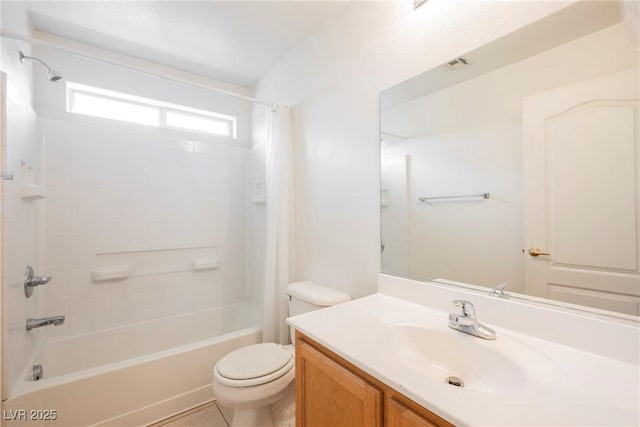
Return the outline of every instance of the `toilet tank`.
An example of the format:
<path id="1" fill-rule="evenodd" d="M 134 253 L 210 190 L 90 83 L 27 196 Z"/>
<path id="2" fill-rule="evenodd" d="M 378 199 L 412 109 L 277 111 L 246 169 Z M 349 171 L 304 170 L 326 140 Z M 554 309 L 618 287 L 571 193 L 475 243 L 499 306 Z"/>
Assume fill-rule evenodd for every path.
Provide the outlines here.
<path id="1" fill-rule="evenodd" d="M 289 284 L 287 287 L 287 294 L 289 297 L 288 309 L 289 307 L 289 316 L 293 316 L 309 312 L 348 301 L 351 300 L 351 296 L 347 293 L 324 286 L 310 282 L 303 281 Z M 294 343 L 294 331 L 291 327 L 291 342 Z"/>
<path id="2" fill-rule="evenodd" d="M 310 282 L 303 281 L 289 284 L 287 287 L 287 295 L 289 295 L 289 316 L 293 316 L 316 310 L 351 300 L 350 294 Z"/>

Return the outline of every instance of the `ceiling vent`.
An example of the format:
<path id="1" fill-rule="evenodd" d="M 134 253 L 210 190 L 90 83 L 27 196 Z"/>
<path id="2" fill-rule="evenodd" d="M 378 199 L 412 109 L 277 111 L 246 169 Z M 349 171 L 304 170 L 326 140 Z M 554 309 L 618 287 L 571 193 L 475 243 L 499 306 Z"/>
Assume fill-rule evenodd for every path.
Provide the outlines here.
<path id="1" fill-rule="evenodd" d="M 466 58 L 462 57 L 458 57 L 444 64 L 445 67 L 450 70 L 457 70 L 466 67 L 470 65 L 470 63 Z"/>

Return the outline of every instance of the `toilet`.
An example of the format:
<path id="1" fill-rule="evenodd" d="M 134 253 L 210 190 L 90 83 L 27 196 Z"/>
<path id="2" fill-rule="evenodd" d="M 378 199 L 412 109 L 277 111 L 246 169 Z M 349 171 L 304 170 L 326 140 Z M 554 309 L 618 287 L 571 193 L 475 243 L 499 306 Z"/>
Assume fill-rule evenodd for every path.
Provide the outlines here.
<path id="1" fill-rule="evenodd" d="M 214 394 L 219 403 L 234 410 L 231 427 L 261 426 L 268 427 L 273 426 L 273 418 L 271 412 L 271 406 L 283 398 L 288 387 L 295 378 L 295 359 L 293 346 L 283 346 L 273 343 L 261 343 L 243 347 L 232 352 L 220 359 L 213 369 L 213 388 Z M 287 290 L 289 315 L 294 316 L 351 300 L 349 294 L 324 286 L 309 282 L 297 282 L 288 285 Z M 294 343 L 294 331 L 291 327 L 291 342 Z"/>

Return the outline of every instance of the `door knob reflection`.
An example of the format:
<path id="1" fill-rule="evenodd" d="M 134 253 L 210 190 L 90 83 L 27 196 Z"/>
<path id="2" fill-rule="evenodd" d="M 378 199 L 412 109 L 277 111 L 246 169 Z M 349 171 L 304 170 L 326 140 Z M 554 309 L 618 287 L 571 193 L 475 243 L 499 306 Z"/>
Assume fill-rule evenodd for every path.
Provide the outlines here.
<path id="1" fill-rule="evenodd" d="M 528 254 L 532 256 L 533 257 L 543 256 L 547 256 L 551 254 L 549 253 L 544 251 L 536 247 L 533 247 L 528 250 Z"/>

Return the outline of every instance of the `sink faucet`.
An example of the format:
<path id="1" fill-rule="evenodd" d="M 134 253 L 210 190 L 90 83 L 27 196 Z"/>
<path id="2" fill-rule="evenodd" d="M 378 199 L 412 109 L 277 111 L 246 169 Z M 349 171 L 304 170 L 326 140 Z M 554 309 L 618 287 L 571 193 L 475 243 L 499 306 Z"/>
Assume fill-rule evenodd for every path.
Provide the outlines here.
<path id="1" fill-rule="evenodd" d="M 479 323 L 476 317 L 474 305 L 471 302 L 463 300 L 454 300 L 453 302 L 456 306 L 461 307 L 461 314 L 451 313 L 449 316 L 449 327 L 456 330 L 472 335 L 485 339 L 492 340 L 496 339 L 496 334 L 494 330 L 486 326 Z"/>
<path id="2" fill-rule="evenodd" d="M 508 298 L 508 296 L 505 291 L 506 286 L 507 288 L 507 283 L 502 283 L 494 288 L 493 290 L 489 292 L 489 295 L 501 298 Z"/>
<path id="3" fill-rule="evenodd" d="M 62 325 L 65 320 L 65 316 L 53 316 L 51 317 L 47 317 L 38 319 L 32 318 L 27 319 L 26 324 L 26 330 L 29 331 L 35 328 L 51 325 Z"/>

